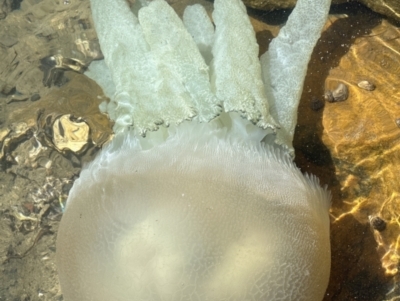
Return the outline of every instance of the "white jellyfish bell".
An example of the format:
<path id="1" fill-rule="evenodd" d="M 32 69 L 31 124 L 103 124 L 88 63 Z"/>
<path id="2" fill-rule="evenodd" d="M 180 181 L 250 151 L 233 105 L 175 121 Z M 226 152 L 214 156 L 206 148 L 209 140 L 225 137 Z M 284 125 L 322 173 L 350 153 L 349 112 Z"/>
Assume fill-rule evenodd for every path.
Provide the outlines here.
<path id="1" fill-rule="evenodd" d="M 64 299 L 68 301 L 94 300 L 149 301 L 169 301 L 322 300 L 328 283 L 330 268 L 329 214 L 330 193 L 320 187 L 316 178 L 302 174 L 292 161 L 292 144 L 298 104 L 309 59 L 327 17 L 330 0 L 300 0 L 285 25 L 259 61 L 255 35 L 241 0 L 215 0 L 212 18 L 216 29 L 201 5 L 187 7 L 182 21 L 164 0 L 155 0 L 133 9 L 137 14 L 132 13 L 125 0 L 91 0 L 93 15 L 105 61 L 94 63 L 90 66 L 90 74 L 112 98 L 103 108 L 115 122 L 116 136 L 82 172 L 70 192 L 57 238 L 57 263 Z"/>

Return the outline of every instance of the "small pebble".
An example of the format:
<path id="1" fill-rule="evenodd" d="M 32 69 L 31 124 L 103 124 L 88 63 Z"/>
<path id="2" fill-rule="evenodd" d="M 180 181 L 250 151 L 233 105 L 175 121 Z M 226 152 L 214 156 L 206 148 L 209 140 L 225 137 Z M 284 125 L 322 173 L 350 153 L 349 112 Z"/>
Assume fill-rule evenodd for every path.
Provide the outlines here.
<path id="1" fill-rule="evenodd" d="M 344 101 L 348 98 L 349 92 L 349 91 L 346 85 L 342 83 L 340 83 L 336 89 L 332 91 L 332 95 L 335 101 L 335 102 Z"/>
<path id="2" fill-rule="evenodd" d="M 396 125 L 400 128 L 400 118 L 397 118 L 395 121 Z"/>
<path id="3" fill-rule="evenodd" d="M 310 101 L 310 106 L 313 111 L 318 111 L 324 107 L 324 102 L 321 100 L 317 98 L 312 98 L 311 103 Z"/>
<path id="4" fill-rule="evenodd" d="M 344 101 L 348 98 L 349 94 L 349 92 L 348 88 L 345 84 L 341 83 L 339 83 L 339 84 L 335 90 L 331 91 L 329 90 L 325 92 L 324 97 L 326 101 L 331 102 L 339 102 Z"/>
<path id="5" fill-rule="evenodd" d="M 371 226 L 376 230 L 380 232 L 386 229 L 386 222 L 381 218 L 377 216 L 370 216 L 369 218 Z"/>
<path id="6" fill-rule="evenodd" d="M 37 94 L 33 94 L 30 99 L 32 102 L 39 100 L 41 98 L 40 95 L 36 93 Z"/>
<path id="7" fill-rule="evenodd" d="M 326 91 L 324 95 L 324 99 L 329 102 L 333 102 L 335 101 L 333 97 L 332 93 L 329 89 L 328 91 Z"/>
<path id="8" fill-rule="evenodd" d="M 360 81 L 357 85 L 359 85 L 357 86 L 363 89 L 368 91 L 372 91 L 375 90 L 376 86 L 372 83 L 366 80 L 364 80 Z"/>

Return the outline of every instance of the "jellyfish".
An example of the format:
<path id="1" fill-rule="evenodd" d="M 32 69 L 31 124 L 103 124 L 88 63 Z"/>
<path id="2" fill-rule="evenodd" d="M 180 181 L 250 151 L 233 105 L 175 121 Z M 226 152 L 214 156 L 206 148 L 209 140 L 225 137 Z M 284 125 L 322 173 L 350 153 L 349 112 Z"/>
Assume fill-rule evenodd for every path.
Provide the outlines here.
<path id="1" fill-rule="evenodd" d="M 215 0 L 212 20 L 201 5 L 188 6 L 181 20 L 165 0 L 137 1 L 130 8 L 125 0 L 91 0 L 91 8 L 104 59 L 90 65 L 89 75 L 101 85 L 111 100 L 100 107 L 114 122 L 115 136 L 83 170 L 71 189 L 58 232 L 56 258 L 62 292 L 66 301 L 94 300 L 149 301 L 169 301 L 322 300 L 329 280 L 330 266 L 329 217 L 330 195 L 326 188 L 321 187 L 316 177 L 301 173 L 293 162 L 293 139 L 298 104 L 309 59 L 327 17 L 330 1 L 299 0 L 287 22 L 270 44 L 268 51 L 259 58 L 255 34 L 241 0 Z"/>

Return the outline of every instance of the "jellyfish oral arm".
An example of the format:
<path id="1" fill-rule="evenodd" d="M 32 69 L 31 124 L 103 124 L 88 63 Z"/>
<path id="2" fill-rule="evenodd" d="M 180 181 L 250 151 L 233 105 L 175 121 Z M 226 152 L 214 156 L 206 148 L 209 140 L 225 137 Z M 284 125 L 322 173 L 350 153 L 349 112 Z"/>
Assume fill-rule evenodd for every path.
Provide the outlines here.
<path id="1" fill-rule="evenodd" d="M 312 0 L 299 0 L 296 5 L 287 22 L 281 29 L 277 37 L 273 39 L 269 46 L 269 50 L 260 57 L 266 94 L 270 105 L 270 112 L 281 126 L 276 139 L 277 144 L 288 145 L 292 150 L 292 142 L 297 119 L 297 109 L 301 96 L 303 85 L 311 55 L 316 43 L 320 36 L 322 30 L 327 18 L 331 1 L 327 0 L 316 1 Z"/>
<path id="2" fill-rule="evenodd" d="M 213 20 L 216 26 L 215 33 L 210 19 L 200 5 L 191 6 L 185 13 L 188 17 L 182 22 L 169 5 L 163 0 L 156 0 L 139 9 L 137 15 L 132 12 L 125 1 L 91 0 L 93 16 L 106 64 L 112 78 L 111 100 L 105 110 L 116 123 L 114 130 L 118 132 L 132 126 L 141 134 L 158 129 L 159 124 L 178 124 L 185 120 L 197 119 L 202 122 L 209 121 L 219 115 L 223 107 L 225 111 L 235 111 L 261 128 L 271 128 L 276 134 L 275 143 L 282 145 L 292 152 L 292 141 L 297 118 L 297 109 L 310 56 L 328 15 L 330 0 L 299 0 L 289 19 L 276 38 L 271 43 L 267 52 L 258 60 L 258 47 L 253 29 L 246 13 L 245 5 L 239 0 L 215 0 L 214 5 Z M 93 76 L 97 82 L 101 83 L 100 75 L 93 72 Z M 198 17 L 194 23 L 193 16 Z"/>

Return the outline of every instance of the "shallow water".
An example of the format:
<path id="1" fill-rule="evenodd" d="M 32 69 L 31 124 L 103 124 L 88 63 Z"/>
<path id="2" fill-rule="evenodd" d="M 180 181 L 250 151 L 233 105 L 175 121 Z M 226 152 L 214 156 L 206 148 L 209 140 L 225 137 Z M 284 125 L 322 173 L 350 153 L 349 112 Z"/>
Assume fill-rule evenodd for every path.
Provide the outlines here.
<path id="1" fill-rule="evenodd" d="M 82 165 L 91 160 L 102 145 L 112 138 L 111 123 L 98 109 L 98 104 L 105 99 L 99 87 L 82 74 L 91 60 L 101 58 L 87 0 L 66 0 L 58 3 L 48 0 L 24 1 L 20 8 L 11 12 L 0 23 L 0 137 L 1 144 L 0 201 L 0 300 L 62 300 L 55 262 L 55 239 L 65 200 L 74 180 L 78 177 Z M 399 294 L 397 284 L 399 213 L 398 187 L 399 159 L 397 148 L 400 131 L 397 121 L 400 117 L 399 66 L 399 28 L 366 9 L 355 4 L 338 6 L 333 10 L 311 60 L 300 106 L 295 141 L 297 165 L 304 171 L 316 174 L 332 190 L 332 274 L 325 300 L 394 300 Z M 282 11 L 268 13 L 249 10 L 262 54 L 267 49 L 270 41 L 278 32 L 289 12 Z M 349 88 L 349 98 L 343 102 L 331 103 L 325 101 L 323 95 L 327 89 L 335 89 L 340 81 Z M 210 11 L 213 5 L 207 1 L 170 1 L 180 15 L 187 3 L 202 3 Z M 379 232 L 370 225 L 370 217 L 380 216 L 387 227 Z M 361 89 L 357 84 L 364 79 L 377 86 L 373 92 Z"/>

